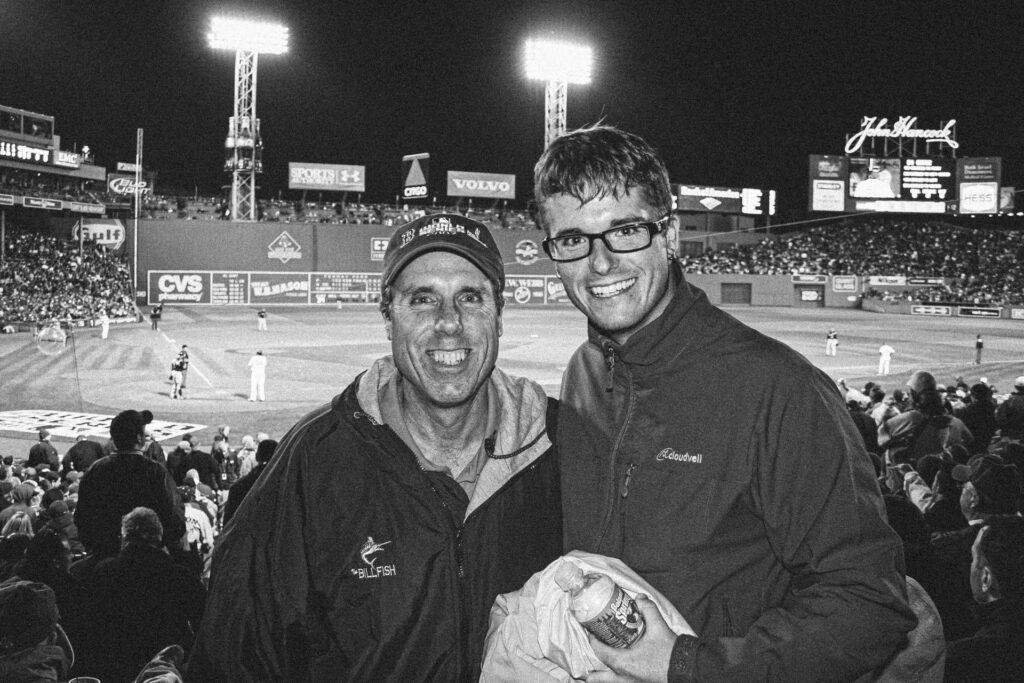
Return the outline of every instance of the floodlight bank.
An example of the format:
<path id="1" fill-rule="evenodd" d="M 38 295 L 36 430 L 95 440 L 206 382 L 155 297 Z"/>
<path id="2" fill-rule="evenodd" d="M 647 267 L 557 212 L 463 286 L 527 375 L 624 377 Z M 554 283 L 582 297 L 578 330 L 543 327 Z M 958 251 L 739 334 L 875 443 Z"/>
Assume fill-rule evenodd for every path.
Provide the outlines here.
<path id="1" fill-rule="evenodd" d="M 288 51 L 289 29 L 284 25 L 216 17 L 211 20 L 211 29 L 208 35 L 210 48 L 273 54 L 281 54 Z"/>
<path id="2" fill-rule="evenodd" d="M 528 78 L 552 82 L 561 82 L 579 84 L 590 83 L 593 60 L 591 47 L 560 41 L 533 39 L 526 42 L 526 69 Z"/>

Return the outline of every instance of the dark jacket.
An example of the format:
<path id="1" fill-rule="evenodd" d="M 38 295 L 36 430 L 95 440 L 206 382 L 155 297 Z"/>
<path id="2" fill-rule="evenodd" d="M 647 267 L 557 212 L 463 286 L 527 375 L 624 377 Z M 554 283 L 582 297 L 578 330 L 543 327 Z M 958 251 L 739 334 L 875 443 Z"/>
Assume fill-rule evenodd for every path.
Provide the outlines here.
<path id="1" fill-rule="evenodd" d="M 192 645 L 194 630 L 203 615 L 205 590 L 200 580 L 184 568 L 175 564 L 165 552 L 151 547 L 131 545 L 122 550 L 117 557 L 103 559 L 73 593 L 72 603 L 65 621 L 76 652 L 74 674 L 98 676 L 104 682 L 131 681 L 148 660 L 167 645 L 178 644 L 187 649 Z"/>
<path id="2" fill-rule="evenodd" d="M 258 463 L 248 473 L 237 480 L 231 487 L 228 492 L 228 496 L 223 511 L 223 523 L 226 525 L 237 511 L 238 508 L 253 486 L 266 466 L 266 463 Z"/>
<path id="3" fill-rule="evenodd" d="M 46 464 L 55 472 L 60 471 L 60 459 L 58 453 L 53 445 L 47 441 L 40 441 L 31 447 L 25 466 L 37 468 L 42 464 Z"/>
<path id="4" fill-rule="evenodd" d="M 960 419 L 947 414 L 929 415 L 916 408 L 900 414 L 882 423 L 878 428 L 878 443 L 880 448 L 887 451 L 890 461 L 895 464 L 905 463 L 914 464 L 924 455 L 942 455 L 947 448 L 958 444 L 969 448 L 973 441 L 973 435 Z"/>
<path id="5" fill-rule="evenodd" d="M 493 453 L 517 455 L 486 461 L 471 500 L 449 474 L 422 470 L 414 454 L 382 420 L 376 394 L 395 371 L 390 359 L 381 359 L 329 405 L 303 418 L 282 440 L 271 460 L 215 547 L 208 608 L 187 671 L 186 681 L 477 681 L 490 609 L 496 595 L 518 589 L 528 578 L 560 555 L 562 539 L 557 455 L 545 432 L 555 420 L 555 404 L 538 386 L 494 371 L 488 383 L 502 419 Z"/>
<path id="6" fill-rule="evenodd" d="M 946 666 L 946 683 L 1017 683 L 1024 678 L 1024 600 L 999 600 L 982 608 L 981 628 L 971 637 L 950 642 L 947 647 Z"/>
<path id="7" fill-rule="evenodd" d="M 74 515 L 80 538 L 88 551 L 107 556 L 117 555 L 120 550 L 120 525 L 122 517 L 136 507 L 143 506 L 155 510 L 164 526 L 164 542 L 169 546 L 179 541 L 185 531 L 184 510 L 172 478 L 164 467 L 150 460 L 138 452 L 126 452 L 105 457 L 93 464 L 80 480 L 78 500 Z"/>
<path id="8" fill-rule="evenodd" d="M 69 449 L 62 460 L 62 468 L 64 473 L 70 470 L 75 470 L 81 472 L 85 471 L 96 461 L 104 456 L 103 446 L 97 442 L 86 439 L 77 442 Z"/>
<path id="9" fill-rule="evenodd" d="M 183 480 L 189 469 L 196 469 L 201 483 L 215 490 L 220 488 L 220 468 L 217 462 L 210 453 L 199 450 L 193 450 L 183 456 L 179 469 Z"/>
<path id="10" fill-rule="evenodd" d="M 668 309 L 620 347 L 591 326 L 588 341 L 573 356 L 564 375 L 558 435 L 562 472 L 566 547 L 619 557 L 679 608 L 700 638 L 679 637 L 672 658 L 669 680 L 850 680 L 881 665 L 901 644 L 916 620 L 907 603 L 900 539 L 885 522 L 883 505 L 870 459 L 834 383 L 796 352 L 748 327 L 711 305 L 704 293 L 686 283 L 677 265 L 673 270 L 677 289 Z"/>

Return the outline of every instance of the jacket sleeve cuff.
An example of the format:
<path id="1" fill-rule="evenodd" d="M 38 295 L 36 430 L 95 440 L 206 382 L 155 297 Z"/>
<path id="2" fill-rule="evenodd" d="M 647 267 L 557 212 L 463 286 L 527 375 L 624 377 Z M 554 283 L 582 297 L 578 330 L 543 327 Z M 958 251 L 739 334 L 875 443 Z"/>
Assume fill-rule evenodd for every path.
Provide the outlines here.
<path id="1" fill-rule="evenodd" d="M 679 635 L 675 642 L 670 659 L 667 679 L 669 683 L 689 683 L 695 680 L 696 657 L 699 643 L 698 638 L 688 635 Z"/>

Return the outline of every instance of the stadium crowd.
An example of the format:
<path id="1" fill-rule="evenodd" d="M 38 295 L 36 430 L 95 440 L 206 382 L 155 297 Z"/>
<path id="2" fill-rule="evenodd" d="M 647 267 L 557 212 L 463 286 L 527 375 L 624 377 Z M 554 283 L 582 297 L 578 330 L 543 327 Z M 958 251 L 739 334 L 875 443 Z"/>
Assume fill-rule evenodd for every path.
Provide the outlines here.
<path id="1" fill-rule="evenodd" d="M 84 320 L 98 317 L 104 312 L 111 318 L 135 315 L 128 261 L 91 242 L 79 243 L 28 232 L 7 232 L 4 245 L 4 257 L 0 264 L 0 324 L 54 320 Z"/>
<path id="2" fill-rule="evenodd" d="M 102 442 L 81 436 L 61 456 L 44 428 L 27 454 L 6 454 L 0 462 L 0 669 L 0 680 L 63 680 L 76 675 L 94 676 L 105 682 L 133 681 L 146 664 L 163 652 L 160 665 L 180 665 L 203 613 L 211 550 L 222 525 L 228 521 L 273 454 L 277 443 L 264 433 L 245 436 L 235 445 L 228 425 L 221 425 L 209 448 L 204 448 L 192 434 L 167 450 L 152 438 L 150 411 L 124 411 L 111 421 L 111 439 Z"/>
<path id="3" fill-rule="evenodd" d="M 681 257 L 685 271 L 697 273 L 869 275 L 946 278 L 948 283 L 898 293 L 874 292 L 868 296 L 892 299 L 912 299 L 916 301 L 1000 305 L 1024 303 L 1024 232 L 1008 230 L 970 229 L 937 220 L 920 221 L 880 218 L 864 218 L 812 227 L 802 232 L 777 239 L 766 239 L 752 245 L 739 245 L 719 250 L 708 249 L 701 255 Z"/>

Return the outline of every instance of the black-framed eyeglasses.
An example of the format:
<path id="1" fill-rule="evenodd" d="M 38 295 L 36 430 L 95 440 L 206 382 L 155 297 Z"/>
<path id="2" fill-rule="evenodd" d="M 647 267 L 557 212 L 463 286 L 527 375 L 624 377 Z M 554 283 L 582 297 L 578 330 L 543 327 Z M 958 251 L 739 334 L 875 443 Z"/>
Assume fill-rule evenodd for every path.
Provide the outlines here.
<path id="1" fill-rule="evenodd" d="M 625 224 L 614 227 L 599 233 L 571 233 L 543 239 L 542 246 L 553 262 L 570 262 L 585 258 L 591 254 L 594 241 L 600 239 L 609 251 L 616 253 L 628 253 L 643 250 L 650 246 L 654 236 L 664 231 L 671 216 L 671 213 L 656 221 L 648 221 Z"/>

